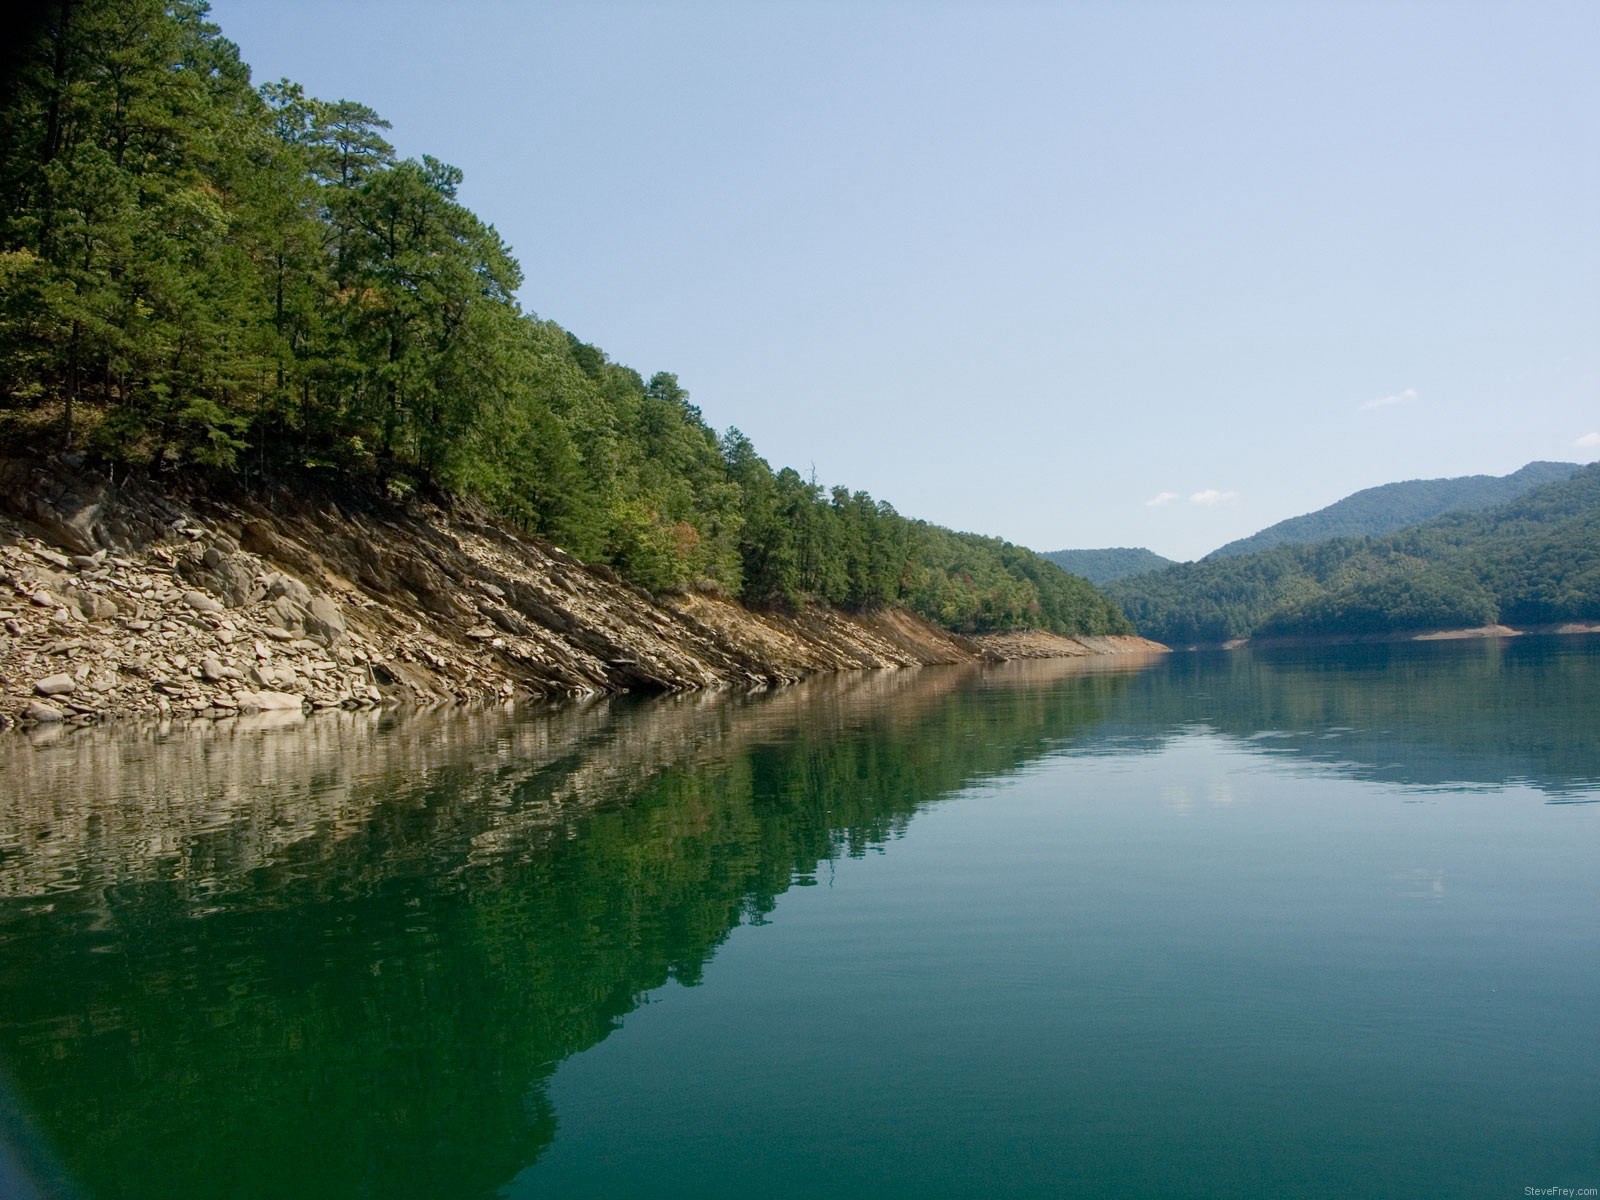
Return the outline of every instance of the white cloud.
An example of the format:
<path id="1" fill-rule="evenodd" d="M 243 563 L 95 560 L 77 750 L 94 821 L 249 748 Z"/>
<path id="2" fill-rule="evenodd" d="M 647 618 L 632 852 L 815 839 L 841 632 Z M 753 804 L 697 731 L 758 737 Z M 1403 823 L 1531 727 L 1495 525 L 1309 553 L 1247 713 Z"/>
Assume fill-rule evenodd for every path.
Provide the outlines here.
<path id="1" fill-rule="evenodd" d="M 1163 506 L 1181 498 L 1178 493 L 1170 491 L 1163 491 L 1145 501 L 1145 506 L 1153 508 Z"/>
<path id="2" fill-rule="evenodd" d="M 1360 411 L 1369 411 L 1415 401 L 1419 395 L 1414 387 L 1407 387 L 1401 392 L 1368 400 L 1360 405 Z"/>
<path id="3" fill-rule="evenodd" d="M 1238 492 L 1231 490 L 1221 490 L 1210 488 L 1192 494 L 1188 499 L 1191 504 L 1207 507 L 1214 506 L 1237 498 Z"/>
<path id="4" fill-rule="evenodd" d="M 1600 447 L 1600 432 L 1590 432 L 1578 437 L 1574 443 L 1576 447 L 1589 448 Z"/>

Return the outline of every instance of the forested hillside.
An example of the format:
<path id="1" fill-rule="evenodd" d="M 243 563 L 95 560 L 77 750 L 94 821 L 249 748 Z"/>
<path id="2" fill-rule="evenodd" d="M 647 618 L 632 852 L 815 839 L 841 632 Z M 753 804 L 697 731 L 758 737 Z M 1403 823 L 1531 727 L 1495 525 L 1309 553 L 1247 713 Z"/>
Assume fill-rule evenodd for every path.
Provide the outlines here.
<path id="1" fill-rule="evenodd" d="M 670 372 L 643 377 L 558 325 L 519 309 L 522 269 L 494 228 L 458 201 L 461 172 L 436 158 L 400 159 L 380 115 L 357 101 L 316 99 L 286 80 L 256 88 L 237 51 L 192 0 L 87 0 L 50 6 L 50 18 L 10 54 L 20 68 L 0 110 L 0 439 L 11 450 L 65 449 L 150 472 L 293 478 L 308 472 L 401 498 L 413 493 L 471 495 L 507 518 L 650 589 L 709 588 L 767 607 L 822 601 L 861 609 L 899 601 L 959 631 L 1034 625 L 1062 632 L 1122 632 L 1128 626 L 1106 598 L 1026 549 L 909 520 L 869 495 L 773 469 L 736 430 L 718 438 Z"/>
<path id="2" fill-rule="evenodd" d="M 1240 556 L 1288 543 L 1307 544 L 1337 537 L 1378 535 L 1415 525 L 1450 512 L 1472 511 L 1507 502 L 1535 488 L 1570 477 L 1579 468 L 1577 463 L 1533 462 L 1504 477 L 1483 475 L 1399 482 L 1361 490 L 1323 509 L 1277 523 L 1250 536 L 1228 543 L 1206 557 L 1213 559 Z"/>
<path id="3" fill-rule="evenodd" d="M 1097 585 L 1132 574 L 1156 570 L 1173 565 L 1173 561 L 1144 548 L 1105 548 L 1046 552 L 1042 555 L 1064 570 L 1083 577 Z"/>
<path id="4" fill-rule="evenodd" d="M 1212 644 L 1250 635 L 1349 635 L 1504 623 L 1517 625 L 1600 619 L 1600 463 L 1495 508 L 1455 514 L 1383 536 L 1333 539 L 1309 545 L 1287 544 L 1254 554 L 1205 560 L 1116 581 L 1107 587 L 1142 634 L 1170 644 Z"/>

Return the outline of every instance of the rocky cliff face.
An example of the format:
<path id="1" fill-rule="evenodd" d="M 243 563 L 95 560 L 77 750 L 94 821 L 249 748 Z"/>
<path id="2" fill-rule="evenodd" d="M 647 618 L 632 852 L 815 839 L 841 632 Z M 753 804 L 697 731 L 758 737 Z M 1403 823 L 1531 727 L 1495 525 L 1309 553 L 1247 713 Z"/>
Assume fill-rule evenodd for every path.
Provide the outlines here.
<path id="1" fill-rule="evenodd" d="M 1039 633 L 961 638 L 899 609 L 861 615 L 817 608 L 794 616 L 755 613 L 723 598 L 701 595 L 656 597 L 465 506 L 397 508 L 279 490 L 231 496 L 165 491 L 52 464 L 0 462 L 0 721 L 36 724 L 87 722 L 114 715 L 231 716 L 242 712 L 369 707 L 387 703 L 550 698 L 632 690 L 672 691 L 770 685 L 825 671 L 1162 649 L 1140 638 L 1074 639 Z"/>

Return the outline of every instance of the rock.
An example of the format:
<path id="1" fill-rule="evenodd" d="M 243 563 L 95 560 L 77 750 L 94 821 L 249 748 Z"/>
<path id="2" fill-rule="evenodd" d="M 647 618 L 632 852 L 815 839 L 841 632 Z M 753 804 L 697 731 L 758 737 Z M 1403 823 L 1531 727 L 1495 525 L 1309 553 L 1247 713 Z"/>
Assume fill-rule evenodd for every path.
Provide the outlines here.
<path id="1" fill-rule="evenodd" d="M 43 527 L 54 541 L 78 553 L 91 554 L 96 549 L 93 532 L 101 511 L 101 504 L 98 498 L 79 496 L 70 492 L 53 497 L 53 501 L 41 495 L 35 497 L 29 514 L 35 523 Z"/>
<path id="2" fill-rule="evenodd" d="M 305 702 L 303 697 L 289 693 L 265 690 L 240 693 L 237 698 L 240 710 L 269 712 L 280 711 L 302 710 Z"/>
<path id="3" fill-rule="evenodd" d="M 274 598 L 286 598 L 299 605 L 309 604 L 311 597 L 311 592 L 308 586 L 294 577 L 281 573 L 274 573 L 267 576 L 263 581 L 267 596 Z"/>
<path id="4" fill-rule="evenodd" d="M 197 612 L 212 614 L 224 612 L 224 605 L 214 598 L 202 592 L 192 590 L 184 593 L 182 597 L 183 602 Z"/>
<path id="5" fill-rule="evenodd" d="M 76 681 L 69 675 L 65 673 L 59 673 L 37 681 L 34 690 L 40 696 L 54 696 L 70 694 L 76 687 Z"/>
<path id="6" fill-rule="evenodd" d="M 201 678 L 208 682 L 215 683 L 230 679 L 240 679 L 240 674 L 237 670 L 227 667 L 216 657 L 207 655 L 203 658 L 200 665 Z"/>
<path id="7" fill-rule="evenodd" d="M 83 595 L 78 598 L 78 609 L 86 619 L 93 621 L 107 620 L 117 615 L 118 609 L 114 602 L 107 597 L 88 595 Z"/>
<path id="8" fill-rule="evenodd" d="M 42 560 L 61 569 L 67 569 L 71 567 L 72 563 L 68 557 L 54 551 L 40 548 L 34 550 L 35 555 Z"/>
<path id="9" fill-rule="evenodd" d="M 286 595 L 278 595 L 267 607 L 263 614 L 273 627 L 285 631 L 298 630 L 304 627 L 307 614 L 303 606 Z"/>
<path id="10" fill-rule="evenodd" d="M 29 598 L 33 605 L 43 608 L 52 608 L 59 607 L 61 603 L 57 597 L 47 591 L 42 590 L 33 593 Z"/>
<path id="11" fill-rule="evenodd" d="M 65 715 L 61 710 L 38 701 L 31 701 L 23 712 L 26 718 L 42 724 L 63 722 Z"/>
<path id="12" fill-rule="evenodd" d="M 306 610 L 305 625 L 307 636 L 326 645 L 331 645 L 345 636 L 346 622 L 340 606 L 328 597 L 318 595 L 312 598 Z"/>
<path id="13" fill-rule="evenodd" d="M 205 550 L 199 561 L 187 560 L 183 568 L 186 576 L 193 582 L 202 582 L 209 591 L 222 597 L 228 607 L 245 607 L 263 598 L 267 593 L 262 581 L 258 578 L 255 566 L 250 560 L 229 554 L 225 548 L 214 544 Z"/>

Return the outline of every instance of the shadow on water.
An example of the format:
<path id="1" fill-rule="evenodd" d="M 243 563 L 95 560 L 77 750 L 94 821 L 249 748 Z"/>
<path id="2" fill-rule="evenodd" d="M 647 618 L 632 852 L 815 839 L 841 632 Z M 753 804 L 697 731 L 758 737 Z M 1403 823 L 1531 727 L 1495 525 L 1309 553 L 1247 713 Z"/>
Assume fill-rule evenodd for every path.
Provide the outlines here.
<path id="1" fill-rule="evenodd" d="M 842 676 L 765 694 L 602 702 L 553 710 L 327 715 L 293 727 L 203 725 L 85 733 L 39 744 L 12 737 L 0 751 L 0 1059 L 37 1124 L 91 1197 L 491 1196 L 544 1151 L 557 1125 L 545 1088 L 559 1062 L 601 1041 L 653 990 L 673 979 L 692 986 L 733 928 L 762 920 L 789 887 L 814 882 L 831 861 L 886 845 L 923 806 L 1059 753 L 1136 753 L 1207 728 L 1267 755 L 1407 787 L 1528 782 L 1555 799 L 1576 798 L 1600 778 L 1600 752 L 1587 734 L 1600 703 L 1597 640 L 1555 642 L 1020 664 L 998 669 L 942 668 Z"/>

